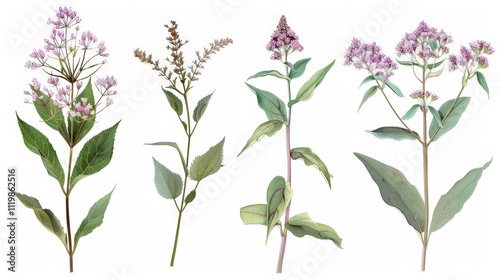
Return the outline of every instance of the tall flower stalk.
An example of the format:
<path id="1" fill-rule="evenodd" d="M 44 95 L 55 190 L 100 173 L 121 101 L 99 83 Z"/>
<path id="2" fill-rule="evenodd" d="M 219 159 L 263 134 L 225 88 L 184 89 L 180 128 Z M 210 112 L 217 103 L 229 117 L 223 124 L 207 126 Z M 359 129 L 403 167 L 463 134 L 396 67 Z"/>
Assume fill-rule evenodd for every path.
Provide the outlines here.
<path id="1" fill-rule="evenodd" d="M 181 49 L 189 41 L 180 39 L 177 22 L 171 20 L 171 25 L 165 25 L 169 33 L 167 48 L 170 52 L 170 56 L 165 59 L 170 66 L 161 66 L 158 60 L 153 60 L 152 56 L 139 49 L 134 50 L 134 54 L 141 62 L 152 65 L 154 70 L 168 82 L 166 89 L 162 88 L 169 104 L 179 121 L 186 135 L 186 147 L 185 158 L 179 145 L 175 142 L 159 142 L 148 144 L 170 146 L 178 151 L 184 174 L 184 180 L 180 175 L 173 172 L 153 158 L 155 173 L 154 181 L 158 192 L 164 198 L 173 200 L 178 213 L 178 218 L 170 265 L 174 266 L 175 259 L 179 237 L 182 215 L 188 204 L 195 199 L 198 186 L 203 179 L 217 172 L 222 165 L 224 139 L 212 147 L 204 154 L 197 157 L 189 164 L 192 140 L 196 129 L 208 105 L 213 93 L 199 100 L 193 112 L 190 111 L 188 95 L 193 87 L 193 82 L 198 80 L 205 63 L 215 54 L 233 42 L 230 38 L 216 40 L 201 52 L 196 51 L 196 58 L 186 70 Z M 189 177 L 195 184 L 187 193 Z M 180 202 L 176 201 L 180 196 Z"/>
<path id="2" fill-rule="evenodd" d="M 250 205 L 240 209 L 240 216 L 245 225 L 252 224 L 266 225 L 267 229 L 266 245 L 270 234 L 274 227 L 279 227 L 281 238 L 281 244 L 278 258 L 277 273 L 282 273 L 282 269 L 284 260 L 288 231 L 299 237 L 308 235 L 321 239 L 329 239 L 340 248 L 342 240 L 332 228 L 326 225 L 312 221 L 308 213 L 299 214 L 290 218 L 290 211 L 292 196 L 292 160 L 302 159 L 307 166 L 313 165 L 318 168 L 331 189 L 330 174 L 324 162 L 309 148 L 305 147 L 291 148 L 291 131 L 292 107 L 299 102 L 309 100 L 318 86 L 335 63 L 334 61 L 315 73 L 299 90 L 295 98 L 292 98 L 291 87 L 292 80 L 298 78 L 304 73 L 310 58 L 300 60 L 292 64 L 287 58 L 296 51 L 301 52 L 304 48 L 299 42 L 299 38 L 288 25 L 285 16 L 282 16 L 276 29 L 272 34 L 270 42 L 266 45 L 266 49 L 272 52 L 271 59 L 280 62 L 285 69 L 285 75 L 276 70 L 260 71 L 248 79 L 269 76 L 285 80 L 288 99 L 287 105 L 277 96 L 270 92 L 255 87 L 250 84 L 246 84 L 257 97 L 257 103 L 267 116 L 268 120 L 257 127 L 240 154 L 264 136 L 272 136 L 285 126 L 285 143 L 287 178 L 276 176 L 270 183 L 267 190 L 267 203 Z M 283 224 L 280 220 L 285 215 Z"/>
<path id="3" fill-rule="evenodd" d="M 438 95 L 430 92 L 427 83 L 429 79 L 438 77 L 444 72 L 446 57 L 449 52 L 449 44 L 453 42 L 452 37 L 442 30 L 439 31 L 422 21 L 415 30 L 405 34 L 396 47 L 397 56 L 406 58 L 396 62 L 411 69 L 411 74 L 421 86 L 408 96 L 417 102 L 401 118 L 390 101 L 387 93 L 388 89 L 403 98 L 403 92 L 393 83 L 389 81 L 398 67 L 394 61 L 383 53 L 375 43 L 367 44 L 354 38 L 345 55 L 345 65 L 352 65 L 356 68 L 366 70 L 371 74 L 362 81 L 361 85 L 371 82 L 375 83 L 365 94 L 359 108 L 379 90 L 403 127 L 382 127 L 368 132 L 381 139 L 404 140 L 416 140 L 421 144 L 423 160 L 423 199 L 417 188 L 409 182 L 400 171 L 362 154 L 355 153 L 356 157 L 363 163 L 379 188 L 383 199 L 386 203 L 399 209 L 404 215 L 407 221 L 418 233 L 422 243 L 422 251 L 421 270 L 425 272 L 427 251 L 430 235 L 444 226 L 460 211 L 475 189 L 482 172 L 490 165 L 491 159 L 481 167 L 473 169 L 453 185 L 451 189 L 439 199 L 430 220 L 429 197 L 429 146 L 443 135 L 455 127 L 470 101 L 470 97 L 461 96 L 469 81 L 475 77 L 484 90 L 489 94 L 489 90 L 484 76 L 479 70 L 487 68 L 489 64 L 486 56 L 495 52 L 489 43 L 480 40 L 471 42 L 468 48 L 462 45 L 459 55 L 448 55 L 448 67 L 450 71 L 461 70 L 463 74 L 457 96 L 443 103 L 438 110 L 430 104 L 438 100 Z M 414 117 L 419 110 L 422 114 L 422 137 L 405 122 Z M 432 119 L 429 125 L 429 112 Z"/>
<path id="4" fill-rule="evenodd" d="M 92 129 L 97 119 L 97 115 L 114 103 L 111 97 L 118 92 L 113 88 L 118 84 L 113 75 L 97 79 L 94 86 L 90 80 L 106 62 L 108 55 L 104 41 L 98 42 L 98 38 L 90 31 L 80 32 L 79 24 L 81 20 L 71 8 L 61 7 L 56 11 L 56 18 L 47 20 L 52 29 L 49 38 L 45 39 L 44 49 L 34 49 L 30 56 L 32 60 L 28 61 L 25 66 L 30 69 L 40 69 L 48 76 L 47 85 L 43 85 L 34 77 L 29 90 L 23 91 L 28 97 L 26 103 L 33 104 L 42 121 L 61 135 L 68 147 L 69 153 L 67 175 L 61 165 L 56 152 L 46 136 L 17 116 L 18 122 L 25 144 L 29 150 L 40 156 L 49 175 L 57 180 L 65 199 L 66 232 L 52 211 L 42 207 L 37 199 L 20 193 L 15 193 L 19 200 L 27 207 L 33 210 L 40 223 L 60 239 L 68 253 L 70 272 L 73 272 L 73 258 L 80 238 L 89 234 L 102 223 L 104 215 L 113 191 L 96 202 L 91 208 L 73 237 L 71 232 L 70 205 L 70 195 L 73 189 L 80 180 L 101 170 L 111 162 L 115 135 L 119 122 L 90 139 L 84 144 L 75 162 L 73 158 L 74 148 Z M 94 96 L 93 86 L 97 89 L 99 94 Z M 85 80 L 86 86 L 82 87 Z"/>

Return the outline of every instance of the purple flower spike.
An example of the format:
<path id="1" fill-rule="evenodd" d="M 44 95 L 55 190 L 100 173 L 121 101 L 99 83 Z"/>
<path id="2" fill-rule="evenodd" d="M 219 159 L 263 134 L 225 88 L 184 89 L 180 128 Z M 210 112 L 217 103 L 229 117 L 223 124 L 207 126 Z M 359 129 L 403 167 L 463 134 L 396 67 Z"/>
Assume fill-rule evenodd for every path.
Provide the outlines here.
<path id="1" fill-rule="evenodd" d="M 282 55 L 286 55 L 290 52 L 297 51 L 301 52 L 304 48 L 298 41 L 299 37 L 295 33 L 288 25 L 284 14 L 281 18 L 276 30 L 272 33 L 270 42 L 266 46 L 266 50 L 274 52 L 270 59 L 274 60 L 281 59 Z"/>

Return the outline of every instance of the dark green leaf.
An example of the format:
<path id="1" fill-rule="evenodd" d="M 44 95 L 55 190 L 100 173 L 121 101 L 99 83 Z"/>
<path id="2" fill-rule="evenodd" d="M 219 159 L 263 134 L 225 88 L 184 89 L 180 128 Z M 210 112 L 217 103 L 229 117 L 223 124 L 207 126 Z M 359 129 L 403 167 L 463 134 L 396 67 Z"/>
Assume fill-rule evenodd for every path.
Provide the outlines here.
<path id="1" fill-rule="evenodd" d="M 305 58 L 307 59 L 302 59 L 296 62 L 291 70 L 289 75 L 290 79 L 294 79 L 300 77 L 305 71 L 307 64 L 311 59 L 312 58 Z"/>
<path id="2" fill-rule="evenodd" d="M 432 119 L 436 121 L 439 127 L 443 128 L 441 117 L 439 113 L 434 107 L 430 106 L 428 106 L 429 111 L 430 111 L 434 118 Z"/>
<path id="3" fill-rule="evenodd" d="M 399 96 L 402 97 L 404 97 L 404 95 L 398 86 L 397 86 L 390 81 L 389 80 L 385 82 L 384 82 L 391 90 Z M 381 76 L 376 76 L 377 79 L 381 81 L 383 81 Z"/>
<path id="4" fill-rule="evenodd" d="M 261 139 L 266 135 L 270 137 L 280 130 L 281 130 L 282 126 L 283 126 L 283 122 L 279 120 L 270 120 L 258 126 L 256 130 L 254 132 L 252 136 L 251 136 L 242 150 L 238 155 L 238 156 L 249 147 Z"/>
<path id="5" fill-rule="evenodd" d="M 281 79 L 290 80 L 290 78 L 285 75 L 281 74 L 279 71 L 275 70 L 265 70 L 267 71 L 262 71 L 255 74 L 249 77 L 247 80 L 260 77 L 269 76 L 273 76 Z"/>
<path id="6" fill-rule="evenodd" d="M 86 120 L 84 120 L 79 117 L 74 118 L 68 115 L 68 129 L 73 140 L 74 145 L 78 144 L 88 133 L 93 127 L 95 122 L 95 114 L 90 114 Z M 95 101 L 93 93 L 91 80 L 90 78 L 84 90 L 77 96 L 75 103 L 80 103 L 82 98 L 87 98 L 87 104 L 90 104 L 93 108 L 95 105 Z"/>
<path id="7" fill-rule="evenodd" d="M 363 97 L 362 101 L 359 106 L 357 111 L 359 112 L 359 111 L 365 102 L 373 96 L 374 96 L 378 89 L 378 86 L 375 85 L 375 86 L 370 87 L 365 93 Z"/>
<path id="8" fill-rule="evenodd" d="M 188 175 L 188 172 L 186 163 L 183 155 L 182 152 L 176 142 L 157 142 L 155 143 L 147 143 L 144 145 L 155 145 L 159 146 L 160 145 L 169 146 L 175 148 L 178 152 L 184 169 L 185 175 Z"/>
<path id="9" fill-rule="evenodd" d="M 397 62 L 402 65 L 407 66 L 419 66 L 418 63 L 410 61 L 401 61 L 396 59 Z"/>
<path id="10" fill-rule="evenodd" d="M 186 196 L 185 201 L 186 204 L 190 203 L 195 199 L 196 195 L 196 190 L 193 190 Z"/>
<path id="11" fill-rule="evenodd" d="M 465 111 L 470 101 L 470 97 L 460 97 L 457 101 L 454 107 L 446 120 L 444 118 L 447 113 L 451 107 L 455 99 L 448 100 L 440 107 L 438 111 L 442 121 L 443 128 L 439 129 L 433 141 L 439 139 L 442 135 L 446 133 L 455 127 L 464 111 Z M 433 135 L 439 127 L 437 122 L 433 119 L 429 127 L 429 135 Z"/>
<path id="12" fill-rule="evenodd" d="M 175 95 L 170 91 L 166 90 L 162 87 L 162 89 L 171 107 L 176 113 L 178 116 L 182 115 L 183 109 L 183 104 L 181 100 Z"/>
<path id="13" fill-rule="evenodd" d="M 288 103 L 288 107 L 292 107 L 295 103 L 296 104 L 300 102 L 300 100 L 294 99 L 292 101 L 291 99 Z"/>
<path id="14" fill-rule="evenodd" d="M 327 166 L 324 163 L 310 148 L 306 147 L 298 147 L 300 148 L 295 148 L 290 151 L 291 158 L 295 160 L 300 159 L 302 159 L 307 166 L 315 166 L 321 173 L 328 183 L 328 184 L 331 190 L 331 183 L 330 179 L 331 175 L 328 170 Z"/>
<path id="15" fill-rule="evenodd" d="M 412 118 L 416 113 L 417 111 L 420 107 L 420 105 L 418 104 L 416 104 L 412 106 L 402 118 L 404 120 L 408 120 Z"/>
<path id="16" fill-rule="evenodd" d="M 328 72 L 333 66 L 335 62 L 335 60 L 334 60 L 324 68 L 316 72 L 299 90 L 295 99 L 302 101 L 305 101 L 311 98 L 313 94 L 316 87 L 320 85 L 325 76 Z"/>
<path id="17" fill-rule="evenodd" d="M 477 71 L 476 74 L 478 82 L 483 88 L 487 93 L 489 99 L 489 89 L 486 80 L 484 76 L 481 72 Z"/>
<path id="18" fill-rule="evenodd" d="M 468 172 L 463 178 L 456 182 L 450 190 L 440 198 L 434 210 L 434 211 L 430 228 L 430 232 L 434 232 L 438 230 L 448 223 L 457 213 L 461 211 L 465 203 L 472 195 L 484 170 L 492 163 L 492 159 L 479 168 L 476 168 Z"/>
<path id="19" fill-rule="evenodd" d="M 284 122 L 287 121 L 286 110 L 286 106 L 282 100 L 275 95 L 267 91 L 262 90 L 255 87 L 247 83 L 245 83 L 256 95 L 258 104 L 260 108 L 264 110 L 265 113 L 269 120 L 280 120 Z"/>
<path id="20" fill-rule="evenodd" d="M 196 123 L 197 122 L 200 120 L 204 113 L 207 107 L 211 97 L 212 97 L 213 93 L 206 96 L 200 100 L 199 101 L 193 113 L 193 119 Z"/>
<path id="21" fill-rule="evenodd" d="M 290 202 L 292 195 L 292 190 L 289 182 L 285 182 L 284 178 L 280 176 L 276 176 L 270 183 L 267 190 L 267 230 L 266 245 L 269 236 L 272 230 L 282 216 L 285 212 Z"/>
<path id="22" fill-rule="evenodd" d="M 287 61 L 283 63 L 292 70 L 296 70 L 294 67 L 294 66 L 291 62 Z"/>
<path id="23" fill-rule="evenodd" d="M 420 233 L 424 232 L 425 208 L 424 202 L 419 192 L 415 186 L 408 182 L 405 176 L 398 170 L 369 157 L 358 153 L 354 153 L 357 158 L 362 162 L 379 188 L 382 198 L 386 204 L 395 207 L 401 211 L 405 217 L 408 223 Z"/>
<path id="24" fill-rule="evenodd" d="M 416 140 L 415 136 L 409 131 L 405 128 L 397 127 L 381 127 L 379 128 L 371 131 L 369 130 L 365 131 L 372 134 L 378 138 L 383 139 L 390 139 L 399 141 L 402 140 Z M 414 130 L 413 132 L 418 136 L 418 135 Z"/>
<path id="25" fill-rule="evenodd" d="M 265 204 L 254 204 L 256 205 L 251 205 L 243 207 L 240 210 L 240 216 L 245 225 L 253 224 L 262 225 L 267 225 L 267 205 Z"/>
<path id="26" fill-rule="evenodd" d="M 153 159 L 155 170 L 155 178 L 154 176 L 155 185 L 159 194 L 163 197 L 167 199 L 174 199 L 178 197 L 182 193 L 183 185 L 182 178 L 177 174 L 171 171 L 159 162 L 153 157 Z"/>
<path id="27" fill-rule="evenodd" d="M 43 163 L 49 175 L 57 180 L 62 189 L 65 181 L 64 171 L 60 163 L 56 152 L 46 136 L 43 135 L 40 131 L 21 120 L 17 114 L 16 114 L 18 122 L 23 138 L 25 144 L 28 149 L 34 153 L 40 155 Z"/>
<path id="28" fill-rule="evenodd" d="M 373 75 L 368 75 L 361 83 L 359 87 L 360 89 L 361 87 L 361 86 L 371 81 L 374 81 L 375 79 Z"/>
<path id="29" fill-rule="evenodd" d="M 225 138 L 223 138 L 219 143 L 212 147 L 204 154 L 196 157 L 191 165 L 189 174 L 191 179 L 196 181 L 200 181 L 210 175 L 215 173 L 219 170 L 222 165 L 223 155 L 223 149 Z"/>
<path id="30" fill-rule="evenodd" d="M 322 239 L 331 240 L 338 248 L 342 248 L 341 245 L 342 239 L 338 235 L 334 229 L 327 225 L 319 223 L 312 221 L 308 213 L 302 213 L 292 217 L 285 225 L 286 229 L 293 233 L 296 237 L 303 237 L 307 235 L 314 237 L 318 239 Z"/>
<path id="31" fill-rule="evenodd" d="M 39 90 L 35 90 L 35 88 L 30 84 L 31 89 L 36 92 L 38 96 L 42 96 L 41 100 L 39 99 L 33 102 L 34 105 L 39 115 L 43 122 L 53 129 L 59 132 L 63 137 L 66 141 L 68 138 L 67 132 L 68 133 L 66 125 L 62 111 L 56 106 L 53 103 L 46 94 Z"/>

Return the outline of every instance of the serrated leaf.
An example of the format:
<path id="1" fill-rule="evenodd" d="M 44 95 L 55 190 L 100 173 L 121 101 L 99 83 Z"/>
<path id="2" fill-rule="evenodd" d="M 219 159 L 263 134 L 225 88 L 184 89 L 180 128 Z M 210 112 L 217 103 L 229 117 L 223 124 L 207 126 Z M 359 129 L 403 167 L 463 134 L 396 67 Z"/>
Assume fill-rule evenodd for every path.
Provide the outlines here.
<path id="1" fill-rule="evenodd" d="M 374 96 L 378 89 L 378 86 L 372 86 L 364 93 L 363 98 L 358 108 L 357 112 L 359 112 L 364 103 L 369 99 Z"/>
<path id="2" fill-rule="evenodd" d="M 285 225 L 286 229 L 293 233 L 296 237 L 303 237 L 307 235 L 320 239 L 331 240 L 337 247 L 342 249 L 341 245 L 342 239 L 338 235 L 334 229 L 327 225 L 319 223 L 312 221 L 308 213 L 302 213 L 292 217 Z"/>
<path id="3" fill-rule="evenodd" d="M 80 238 L 89 234 L 93 232 L 93 230 L 100 226 L 103 222 L 104 216 L 112 194 L 115 188 L 109 193 L 97 201 L 89 210 L 87 215 L 81 223 L 75 235 L 73 253 L 76 249 Z"/>
<path id="4" fill-rule="evenodd" d="M 255 78 L 269 76 L 273 76 L 282 79 L 286 80 L 290 80 L 290 78 L 285 75 L 281 74 L 279 71 L 275 70 L 267 70 L 265 71 L 261 71 L 249 77 L 247 80 Z"/>
<path id="5" fill-rule="evenodd" d="M 311 59 L 312 58 L 305 58 L 307 59 L 302 59 L 296 62 L 291 70 L 289 74 L 290 79 L 294 79 L 300 77 L 305 71 L 307 64 Z"/>
<path id="6" fill-rule="evenodd" d="M 196 123 L 197 122 L 200 120 L 204 113 L 213 94 L 213 91 L 212 93 L 206 96 L 200 100 L 199 101 L 193 113 L 193 119 Z"/>
<path id="7" fill-rule="evenodd" d="M 174 148 L 177 150 L 182 163 L 185 174 L 187 177 L 188 173 L 187 166 L 183 155 L 182 152 L 176 142 L 156 142 L 154 143 L 146 143 L 145 145 L 165 146 L 169 146 Z"/>
<path id="8" fill-rule="evenodd" d="M 114 146 L 114 140 L 116 131 L 120 122 L 118 122 L 113 126 L 101 132 L 87 141 L 84 145 L 75 163 L 70 180 L 70 188 L 69 192 L 71 192 L 75 185 L 82 179 L 98 172 L 108 165 L 112 157 Z"/>
<path id="9" fill-rule="evenodd" d="M 420 107 L 420 105 L 419 104 L 415 104 L 408 110 L 402 118 L 404 120 L 408 120 L 412 118 L 416 113 Z"/>
<path id="10" fill-rule="evenodd" d="M 52 211 L 48 209 L 43 209 L 39 202 L 36 198 L 32 197 L 19 193 L 15 193 L 16 197 L 28 208 L 33 210 L 36 216 L 39 221 L 44 227 L 55 235 L 63 244 L 67 249 L 67 236 L 59 221 Z"/>
<path id="11" fill-rule="evenodd" d="M 386 204 L 395 207 L 401 211 L 410 225 L 421 234 L 424 230 L 425 212 L 425 207 L 424 202 L 419 192 L 415 186 L 408 182 L 405 176 L 398 170 L 367 156 L 357 153 L 353 153 L 365 166 L 370 175 L 379 188 L 382 198 Z"/>
<path id="12" fill-rule="evenodd" d="M 266 135 L 270 137 L 280 130 L 282 129 L 283 123 L 281 120 L 270 120 L 258 126 L 252 135 L 248 140 L 246 144 L 239 154 L 238 153 L 238 157 L 244 151 L 252 145 L 257 142 L 261 139 Z"/>
<path id="13" fill-rule="evenodd" d="M 306 147 L 298 147 L 300 148 L 295 148 L 290 151 L 291 158 L 295 160 L 300 159 L 302 159 L 306 165 L 307 166 L 315 166 L 321 173 L 327 182 L 331 190 L 331 185 L 330 174 L 327 167 L 324 163 L 310 148 Z"/>
<path id="14" fill-rule="evenodd" d="M 492 159 L 479 168 L 476 168 L 468 172 L 463 178 L 456 182 L 450 190 L 440 198 L 434 210 L 434 211 L 430 228 L 430 232 L 435 232 L 452 220 L 455 215 L 461 211 L 465 203 L 472 195 L 484 170 L 492 163 Z"/>
<path id="15" fill-rule="evenodd" d="M 215 173 L 219 170 L 222 165 L 223 155 L 223 149 L 225 138 L 223 138 L 219 143 L 212 147 L 204 154 L 196 157 L 191 165 L 189 174 L 190 178 L 196 181 L 200 181 L 210 175 Z"/>
<path id="16" fill-rule="evenodd" d="M 196 190 L 193 190 L 186 196 L 185 201 L 186 205 L 188 203 L 190 203 L 195 199 L 196 195 Z"/>
<path id="17" fill-rule="evenodd" d="M 284 122 L 287 121 L 286 106 L 282 100 L 275 95 L 267 91 L 262 90 L 255 87 L 247 83 L 245 83 L 250 89 L 250 90 L 256 94 L 259 107 L 264 111 L 269 120 L 280 120 Z"/>
<path id="18" fill-rule="evenodd" d="M 374 75 L 369 75 L 364 79 L 363 80 L 360 85 L 359 88 L 361 88 L 361 86 L 371 81 L 373 81 L 376 79 L 372 76 Z"/>
<path id="19" fill-rule="evenodd" d="M 86 120 L 84 120 L 78 117 L 75 119 L 79 120 L 77 121 L 73 118 L 69 114 L 67 118 L 68 124 L 68 130 L 72 138 L 73 145 L 77 145 L 88 133 L 93 127 L 95 122 L 95 114 L 90 114 Z M 82 92 L 77 96 L 75 100 L 75 104 L 80 103 L 82 98 L 87 98 L 87 104 L 90 104 L 93 108 L 95 105 L 95 101 L 92 86 L 91 79 L 89 79 L 88 83 Z"/>
<path id="20" fill-rule="evenodd" d="M 183 185 L 182 178 L 177 174 L 171 171 L 159 162 L 153 157 L 154 166 L 155 170 L 155 175 L 154 180 L 156 188 L 159 194 L 166 199 L 174 199 L 178 197 L 182 193 Z"/>
<path id="21" fill-rule="evenodd" d="M 261 225 L 267 225 L 267 205 L 265 204 L 254 204 L 256 205 L 251 205 L 243 207 L 240 210 L 240 215 L 242 222 L 243 220 L 244 225 L 254 224 Z"/>
<path id="22" fill-rule="evenodd" d="M 442 120 L 442 124 L 443 128 L 440 128 L 433 140 L 434 141 L 438 139 L 443 135 L 455 127 L 463 113 L 466 109 L 470 101 L 470 97 L 460 97 L 457 101 L 454 107 L 445 121 L 444 118 L 447 113 L 451 107 L 455 99 L 448 100 L 440 107 L 438 111 L 440 116 Z M 438 128 L 439 126 L 437 122 L 433 119 L 429 127 L 429 135 L 432 137 Z"/>
<path id="23" fill-rule="evenodd" d="M 476 74 L 478 82 L 487 93 L 489 99 L 489 88 L 487 84 L 487 82 L 484 76 L 481 72 L 477 71 Z"/>
<path id="24" fill-rule="evenodd" d="M 285 179 L 281 176 L 276 176 L 270 183 L 267 190 L 267 226 L 266 245 L 269 236 L 272 230 L 282 216 L 285 212 L 290 202 L 292 195 L 292 190 L 289 182 L 285 182 Z"/>
<path id="25" fill-rule="evenodd" d="M 441 117 L 439 113 L 434 107 L 430 106 L 427 107 L 433 116 L 433 121 L 434 119 L 437 123 L 439 127 L 443 128 L 442 121 Z"/>
<path id="26" fill-rule="evenodd" d="M 36 90 L 31 84 L 30 88 L 37 93 L 37 95 L 42 97 L 42 100 L 38 99 L 33 102 L 35 108 L 43 122 L 53 129 L 59 132 L 63 137 L 66 141 L 68 138 L 68 133 L 66 125 L 63 114 L 61 109 L 54 105 L 47 95 L 40 90 Z"/>
<path id="27" fill-rule="evenodd" d="M 322 81 L 328 72 L 333 66 L 335 62 L 335 60 L 334 60 L 324 68 L 319 70 L 305 83 L 303 85 L 299 90 L 297 94 L 295 99 L 302 101 L 304 101 L 309 100 L 312 96 L 316 87 L 320 85 Z"/>
<path id="28" fill-rule="evenodd" d="M 183 111 L 183 104 L 181 100 L 174 94 L 170 91 L 165 89 L 162 87 L 162 89 L 171 107 L 176 113 L 178 116 L 182 115 Z"/>
<path id="29" fill-rule="evenodd" d="M 52 145 L 49 141 L 48 138 L 35 128 L 26 123 L 18 117 L 17 112 L 16 115 L 18 122 L 23 138 L 25 144 L 28 149 L 41 157 L 43 165 L 44 165 L 49 175 L 57 180 L 62 189 L 65 181 L 65 176 L 64 171 L 59 161 L 57 154 Z"/>
<path id="30" fill-rule="evenodd" d="M 370 133 L 377 137 L 377 138 L 384 139 L 390 139 L 399 141 L 402 140 L 417 140 L 413 134 L 405 128 L 388 126 L 390 127 L 381 127 L 374 130 L 366 130 L 366 132 Z M 414 130 L 413 132 L 418 136 L 418 132 L 417 134 Z"/>

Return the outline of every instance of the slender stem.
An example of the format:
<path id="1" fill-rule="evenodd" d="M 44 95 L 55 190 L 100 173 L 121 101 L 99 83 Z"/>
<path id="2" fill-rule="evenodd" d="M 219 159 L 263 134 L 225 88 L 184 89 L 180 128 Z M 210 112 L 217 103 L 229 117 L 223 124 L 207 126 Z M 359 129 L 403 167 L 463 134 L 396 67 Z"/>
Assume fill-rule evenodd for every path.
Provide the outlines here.
<path id="1" fill-rule="evenodd" d="M 181 221 L 182 211 L 179 211 L 178 221 L 177 226 L 175 238 L 173 250 L 171 258 L 170 266 L 173 267 L 174 265 L 175 258 L 177 247 L 178 240 L 180 227 Z"/>
<path id="2" fill-rule="evenodd" d="M 422 257 L 421 270 L 425 272 L 426 252 L 428 243 L 429 227 L 429 207 L 428 174 L 428 154 L 427 131 L 427 117 L 426 117 L 428 108 L 424 107 L 421 107 L 423 112 L 423 142 L 424 140 L 423 149 L 423 166 L 424 188 L 425 215 L 425 221 L 423 242 Z"/>
<path id="3" fill-rule="evenodd" d="M 73 149 L 74 148 L 70 147 L 70 153 L 69 158 L 68 169 L 67 186 L 65 195 L 66 209 L 66 219 L 68 235 L 67 237 L 68 239 L 68 245 L 69 245 L 68 249 L 70 272 L 73 272 L 73 252 L 72 239 L 70 221 L 69 197 L 70 191 L 70 178 L 72 161 Z"/>

